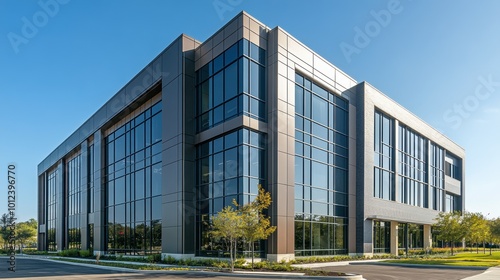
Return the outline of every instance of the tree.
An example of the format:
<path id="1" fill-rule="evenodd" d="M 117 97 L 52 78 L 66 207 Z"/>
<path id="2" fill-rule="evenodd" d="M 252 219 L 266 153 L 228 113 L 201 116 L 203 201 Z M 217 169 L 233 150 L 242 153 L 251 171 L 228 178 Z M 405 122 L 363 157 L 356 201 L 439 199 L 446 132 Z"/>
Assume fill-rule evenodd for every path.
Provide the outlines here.
<path id="1" fill-rule="evenodd" d="M 212 218 L 212 228 L 211 233 L 215 238 L 219 238 L 224 240 L 229 248 L 230 256 L 231 267 L 231 271 L 234 271 L 234 264 L 236 256 L 236 251 L 237 241 L 242 235 L 242 221 L 240 213 L 231 206 L 225 206 L 223 210 L 217 213 L 217 215 Z M 233 204 L 237 205 L 235 201 L 233 201 Z"/>
<path id="2" fill-rule="evenodd" d="M 463 217 L 463 221 L 464 229 L 466 234 L 465 239 L 470 242 L 476 244 L 476 250 L 479 254 L 479 243 L 483 241 L 483 246 L 485 251 L 485 247 L 484 245 L 485 241 L 488 237 L 490 228 L 487 221 L 484 216 L 480 213 L 474 213 L 466 212 Z"/>
<path id="3" fill-rule="evenodd" d="M 35 219 L 31 218 L 31 219 L 25 222 L 18 223 L 16 226 L 16 240 L 19 242 L 20 246 L 20 252 L 22 255 L 22 250 L 24 246 L 28 243 L 36 243 L 37 229 L 38 227 L 37 222 Z"/>
<path id="4" fill-rule="evenodd" d="M 448 213 L 441 212 L 436 219 L 434 226 L 436 228 L 437 236 L 444 241 L 451 243 L 451 254 L 454 255 L 454 243 L 462 240 L 466 237 L 467 233 L 467 228 L 466 230 L 465 225 L 461 212 L 457 211 L 453 212 L 446 212 Z"/>
<path id="5" fill-rule="evenodd" d="M 258 195 L 254 201 L 239 207 L 242 221 L 241 224 L 242 227 L 241 232 L 243 239 L 250 245 L 252 260 L 252 271 L 254 267 L 254 247 L 256 241 L 267 239 L 276 229 L 275 225 L 271 227 L 270 218 L 265 216 L 264 211 L 269 208 L 272 201 L 271 198 L 270 193 L 265 191 L 263 187 L 259 183 L 258 190 Z"/>
<path id="6" fill-rule="evenodd" d="M 10 223 L 11 219 L 10 215 L 6 214 L 2 214 L 2 215 L 0 218 L 0 236 L 1 236 L 3 241 L 3 245 L 4 249 L 6 249 L 8 245 L 8 242 L 10 238 L 10 230 L 8 226 Z"/>
<path id="7" fill-rule="evenodd" d="M 489 237 L 490 239 L 490 255 L 492 254 L 492 250 L 491 252 L 493 242 L 494 243 L 500 243 L 500 218 L 495 218 L 497 219 L 491 220 L 489 221 L 490 233 Z"/>

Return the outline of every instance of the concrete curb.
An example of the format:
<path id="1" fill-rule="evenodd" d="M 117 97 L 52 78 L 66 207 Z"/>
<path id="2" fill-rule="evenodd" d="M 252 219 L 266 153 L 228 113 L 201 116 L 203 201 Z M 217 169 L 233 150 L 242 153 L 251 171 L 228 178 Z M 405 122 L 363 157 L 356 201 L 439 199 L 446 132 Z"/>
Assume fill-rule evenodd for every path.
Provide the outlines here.
<path id="1" fill-rule="evenodd" d="M 178 271 L 172 270 L 173 271 L 165 270 L 140 270 L 109 266 L 101 266 L 101 265 L 71 262 L 60 260 L 54 260 L 50 258 L 36 258 L 41 260 L 62 263 L 87 267 L 97 268 L 105 270 L 133 273 L 152 273 L 156 274 L 160 273 L 167 274 L 183 275 L 188 274 L 204 274 L 214 276 L 219 276 L 245 278 L 288 279 L 322 279 L 339 280 L 343 279 L 358 280 L 363 280 L 362 275 L 333 276 L 310 276 L 300 275 L 299 273 L 281 272 L 250 272 L 242 271 L 244 272 L 237 271 L 233 273 L 229 273 L 208 271 L 190 271 L 182 270 Z M 133 263 L 135 264 L 142 265 L 142 263 Z"/>
<path id="2" fill-rule="evenodd" d="M 368 262 L 364 263 L 360 262 L 355 262 L 357 263 L 350 263 L 350 265 L 376 265 L 397 266 L 403 267 L 420 268 L 435 268 L 454 269 L 475 270 L 486 270 L 491 267 L 481 266 L 460 266 L 442 265 L 438 265 L 416 264 L 410 264 L 398 263 L 376 262 Z"/>

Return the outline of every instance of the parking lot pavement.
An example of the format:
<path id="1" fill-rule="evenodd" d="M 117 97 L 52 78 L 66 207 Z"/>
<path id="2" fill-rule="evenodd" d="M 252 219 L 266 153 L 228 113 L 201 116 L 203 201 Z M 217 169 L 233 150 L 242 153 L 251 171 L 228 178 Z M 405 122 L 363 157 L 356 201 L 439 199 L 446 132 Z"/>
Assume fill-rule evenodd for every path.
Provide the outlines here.
<path id="1" fill-rule="evenodd" d="M 365 279 L 370 280 L 392 280 L 390 279 L 399 280 L 457 280 L 481 274 L 487 269 L 475 270 L 451 268 L 434 268 L 412 267 L 393 266 L 376 264 L 373 264 L 360 264 L 340 266 L 335 266 L 316 268 L 317 269 L 349 273 L 362 274 Z"/>

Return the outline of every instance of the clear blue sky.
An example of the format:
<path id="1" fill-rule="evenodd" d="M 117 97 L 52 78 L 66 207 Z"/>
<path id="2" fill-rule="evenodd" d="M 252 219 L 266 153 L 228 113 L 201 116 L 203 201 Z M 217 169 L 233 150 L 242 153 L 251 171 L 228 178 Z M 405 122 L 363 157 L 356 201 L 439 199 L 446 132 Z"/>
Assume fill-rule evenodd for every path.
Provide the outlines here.
<path id="1" fill-rule="evenodd" d="M 500 32 L 500 1 L 395 1 L 384 0 L 376 1 L 265 1 L 259 0 L 147 1 L 115 0 L 109 1 L 57 0 L 41 0 L 40 3 L 53 3 L 44 8 L 36 1 L 0 0 L 0 174 L 5 174 L 7 162 L 17 162 L 19 171 L 18 218 L 24 220 L 36 216 L 37 164 L 42 160 L 171 42 L 182 33 L 203 41 L 239 12 L 245 10 L 270 27 L 280 26 L 358 81 L 367 81 L 445 134 L 467 150 L 466 207 L 468 211 L 480 211 L 493 217 L 500 216 L 500 183 L 498 179 L 500 151 Z M 6 183 L 3 175 L 0 185 L 0 213 L 6 210 Z M 346 56 L 346 45 L 352 53 Z M 363 29 L 363 35 L 356 34 Z"/>

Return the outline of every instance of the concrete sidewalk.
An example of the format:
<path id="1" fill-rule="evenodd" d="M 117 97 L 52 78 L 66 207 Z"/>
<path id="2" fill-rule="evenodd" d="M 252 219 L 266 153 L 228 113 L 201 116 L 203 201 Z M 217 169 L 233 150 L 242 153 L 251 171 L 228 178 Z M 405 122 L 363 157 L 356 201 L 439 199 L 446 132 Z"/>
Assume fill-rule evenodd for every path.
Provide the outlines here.
<path id="1" fill-rule="evenodd" d="M 474 276 L 465 278 L 462 280 L 496 280 L 500 279 L 500 267 L 493 267 L 491 268 L 490 268 L 481 274 Z"/>

